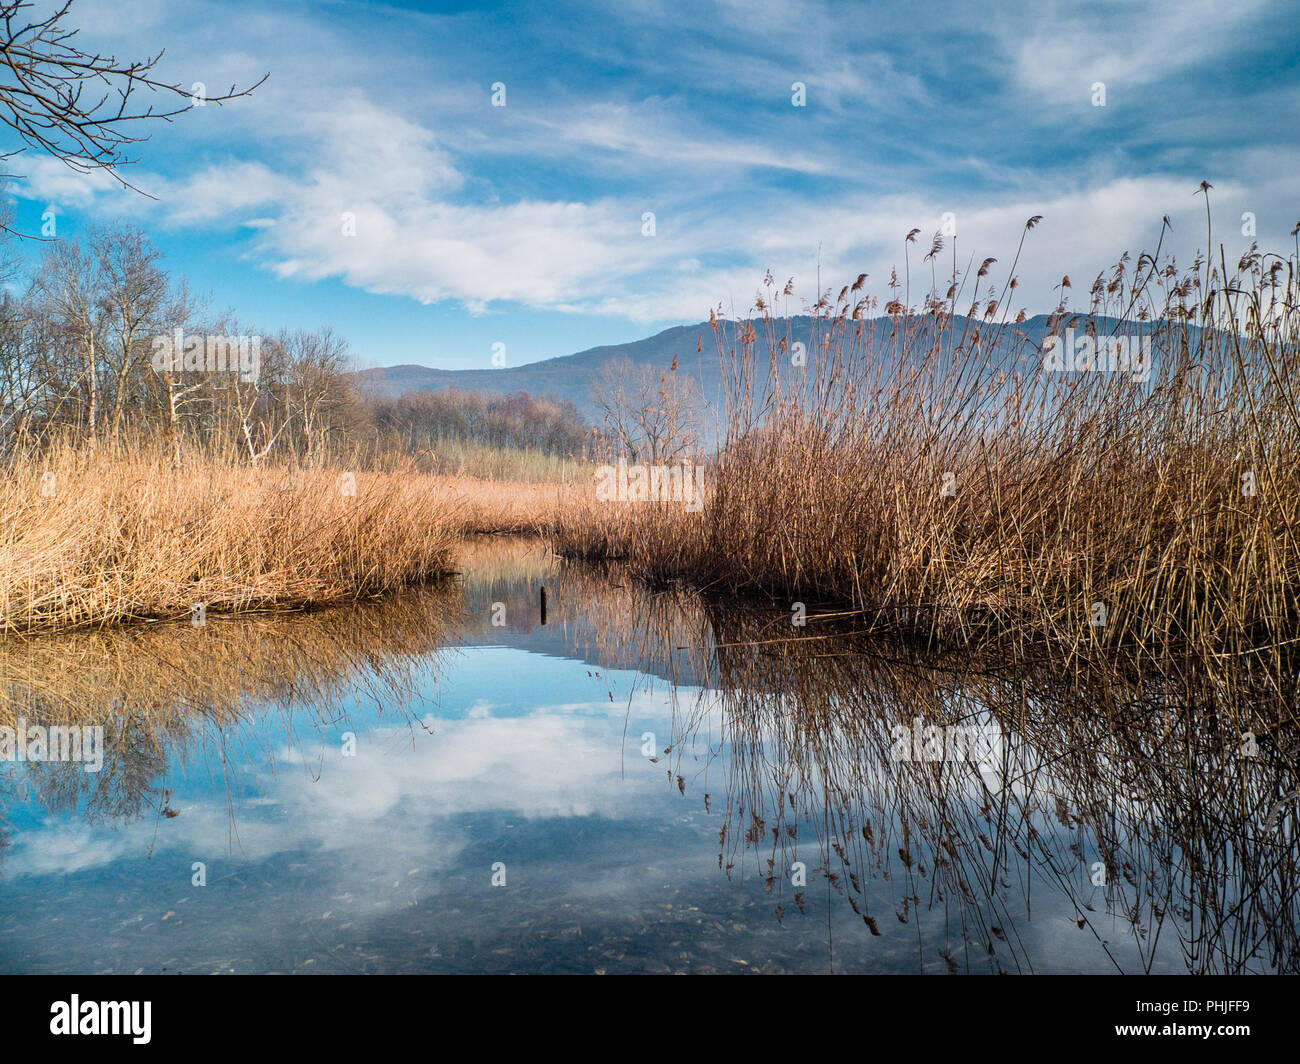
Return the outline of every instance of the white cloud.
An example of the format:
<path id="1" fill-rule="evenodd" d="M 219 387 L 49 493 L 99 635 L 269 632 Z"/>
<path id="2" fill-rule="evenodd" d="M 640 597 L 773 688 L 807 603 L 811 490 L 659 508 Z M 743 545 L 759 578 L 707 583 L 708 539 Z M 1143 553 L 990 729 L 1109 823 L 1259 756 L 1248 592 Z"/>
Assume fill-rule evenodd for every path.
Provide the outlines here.
<path id="1" fill-rule="evenodd" d="M 1205 63 L 1232 43 L 1243 40 L 1258 46 L 1258 27 L 1252 26 L 1269 8 L 1265 0 L 1247 0 L 1227 6 L 1215 0 L 1189 0 L 1176 5 L 1116 4 L 1108 11 L 1105 6 L 1056 3 L 1037 6 L 1033 20 L 997 20 L 994 27 L 1008 53 L 1015 57 L 1016 78 L 1024 90 L 1055 103 L 1070 102 L 1089 107 L 1092 82 L 1107 82 L 1109 106 L 1123 98 L 1109 99 L 1110 94 L 1150 86 L 1199 63 Z M 1212 62 L 1205 71 L 1207 79 L 1214 75 Z"/>
<path id="2" fill-rule="evenodd" d="M 9 186 L 9 191 L 22 198 L 69 207 L 85 208 L 93 204 L 100 211 L 134 207 L 140 198 L 138 193 L 127 190 L 109 174 L 99 169 L 84 173 L 52 157 L 35 155 L 28 152 L 11 161 L 8 168 L 21 173 L 22 177 Z M 134 181 L 139 175 L 132 174 L 127 178 Z"/>
<path id="3" fill-rule="evenodd" d="M 513 86 L 510 108 L 491 111 L 485 86 L 472 84 L 452 62 L 419 64 L 428 84 L 412 91 L 412 55 L 401 38 L 366 38 L 365 50 L 339 25 L 299 13 L 257 12 L 235 47 L 204 24 L 208 54 L 176 57 L 177 65 L 249 76 L 274 57 L 274 79 L 247 101 L 177 121 L 194 150 L 175 155 L 164 172 L 131 176 L 161 199 L 157 206 L 123 191 L 102 175 L 87 179 L 50 160 L 35 159 L 19 196 L 109 214 L 147 215 L 168 226 L 221 232 L 246 242 L 253 261 L 278 276 L 311 282 L 334 277 L 355 288 L 430 303 L 454 301 L 477 313 L 511 303 L 575 314 L 620 315 L 637 321 L 698 320 L 714 305 L 746 310 L 765 270 L 796 278 L 800 292 L 811 297 L 818 263 L 827 288 L 867 271 L 883 303 L 890 266 L 902 264 L 902 236 L 915 225 L 928 237 L 948 209 L 959 215 L 959 252 L 1010 262 L 1027 216 L 1043 213 L 1046 221 L 1027 239 L 1018 295 L 1031 312 L 1051 307 L 1061 274 L 1090 276 L 1124 251 L 1149 249 L 1165 213 L 1175 219 L 1174 246 L 1189 253 L 1201 236 L 1192 191 L 1203 176 L 1215 181 L 1215 204 L 1233 220 L 1244 208 L 1259 213 L 1263 244 L 1290 231 L 1272 216 L 1290 193 L 1267 169 L 1224 157 L 1220 173 L 1187 172 L 1215 150 L 1136 173 L 1120 144 L 1074 173 L 1058 162 L 1005 164 L 954 132 L 935 138 L 919 127 L 906 162 L 895 162 L 856 137 L 856 116 L 943 106 L 939 88 L 905 65 L 907 52 L 880 44 L 833 6 L 802 2 L 797 9 L 736 4 L 719 10 L 716 24 L 655 4 L 641 4 L 637 17 L 681 30 L 680 54 L 637 56 L 654 67 L 656 94 L 634 99 L 624 90 L 549 85 L 545 96 Z M 962 41 L 978 30 L 988 42 L 987 65 L 1010 59 L 1013 79 L 1037 101 L 1083 100 L 1093 78 L 1150 87 L 1238 42 L 1264 7 L 1249 3 L 1246 27 L 1198 0 L 1189 11 L 1126 9 L 1117 21 L 1056 6 L 1039 22 L 993 18 L 986 26 L 958 7 L 946 12 Z M 786 98 L 791 77 L 806 81 L 817 105 L 775 129 L 735 109 L 735 95 L 751 94 L 756 112 Z M 641 237 L 641 215 L 655 212 L 657 235 Z M 573 43 L 601 55 L 599 34 Z M 343 214 L 355 216 L 356 236 L 343 236 Z M 906 29 L 891 14 L 881 32 Z M 467 15 L 435 25 L 453 31 Z M 402 22 L 427 33 L 429 19 Z M 791 36 L 792 18 L 809 32 Z M 929 273 L 914 261 L 913 279 Z"/>
<path id="4" fill-rule="evenodd" d="M 540 124 L 552 135 L 558 134 L 565 142 L 585 145 L 610 153 L 631 155 L 638 166 L 652 160 L 657 169 L 667 163 L 686 163 L 709 167 L 717 166 L 782 169 L 814 174 L 827 171 L 827 163 L 802 151 L 778 148 L 737 137 L 722 135 L 715 129 L 691 129 L 676 117 L 663 101 L 647 101 L 636 105 L 619 102 L 595 103 L 563 117 L 542 119 Z"/>

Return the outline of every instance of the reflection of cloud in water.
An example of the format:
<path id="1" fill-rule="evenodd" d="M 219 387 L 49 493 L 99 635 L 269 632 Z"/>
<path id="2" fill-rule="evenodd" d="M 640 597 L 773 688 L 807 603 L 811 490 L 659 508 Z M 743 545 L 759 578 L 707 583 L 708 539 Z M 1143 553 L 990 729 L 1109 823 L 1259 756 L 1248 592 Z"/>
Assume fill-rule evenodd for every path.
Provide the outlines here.
<path id="1" fill-rule="evenodd" d="M 554 707 L 540 707 L 528 715 L 502 718 L 472 714 L 468 719 L 438 722 L 431 736 L 407 730 L 377 730 L 358 740 L 357 757 L 344 757 L 334 749 L 327 755 L 321 779 L 314 783 L 303 773 L 292 774 L 282 786 L 285 803 L 347 819 L 365 821 L 393 815 L 449 817 L 471 812 L 498 811 L 529 817 L 612 815 L 635 806 L 643 773 L 621 778 L 623 713 L 614 714 L 597 703 L 568 703 Z M 649 719 L 652 698 L 638 698 L 632 712 L 636 719 Z M 302 758 L 284 750 L 278 759 L 285 764 Z"/>
<path id="2" fill-rule="evenodd" d="M 179 781 L 171 804 L 183 813 L 175 818 L 146 817 L 112 830 L 97 830 L 72 818 L 48 817 L 40 831 L 19 836 L 5 861 L 9 878 L 75 873 L 152 853 L 157 861 L 179 853 L 188 860 L 264 860 L 274 855 L 306 850 L 330 851 L 346 862 L 372 866 L 396 849 L 424 853 L 430 840 L 455 834 L 449 820 L 472 813 L 495 812 L 532 818 L 624 815 L 643 806 L 647 790 L 663 791 L 663 778 L 647 769 L 637 750 L 640 733 L 629 732 L 625 777 L 622 750 L 626 700 L 620 705 L 572 702 L 537 707 L 524 716 L 492 717 L 488 703 L 476 703 L 467 719 L 434 721 L 432 735 L 419 726 L 378 726 L 357 734 L 357 757 L 344 757 L 336 744 L 313 750 L 307 741 L 277 749 L 273 767 L 245 769 L 240 781 L 251 793 L 228 804 L 220 780 L 210 793 L 193 794 Z M 662 699 L 646 691 L 632 696 L 630 711 L 634 723 L 668 720 Z M 375 847 L 376 829 L 382 829 L 383 847 Z"/>
<path id="3" fill-rule="evenodd" d="M 80 714 L 93 698 L 132 708 L 131 757 L 85 823 L 61 800 L 10 808 L 12 845 L 0 861 L 0 965 L 15 970 L 156 968 L 179 956 L 188 970 L 324 967 L 355 971 L 361 961 L 399 970 L 589 970 L 599 964 L 675 966 L 696 939 L 710 962 L 737 955 L 783 970 L 823 969 L 832 924 L 837 965 L 851 971 L 1268 969 L 1254 942 L 1272 926 L 1278 968 L 1294 959 L 1293 854 L 1252 845 L 1251 823 L 1222 796 L 1266 791 L 1260 822 L 1272 804 L 1275 761 L 1228 758 L 1201 711 L 1149 721 L 1149 705 L 1195 705 L 1196 685 L 1109 672 L 1062 677 L 1052 666 L 921 655 L 846 633 L 789 639 L 788 617 L 675 593 L 649 596 L 581 565 L 517 571 L 507 557 L 491 580 L 467 580 L 455 633 L 430 631 L 430 617 L 448 617 L 446 595 L 422 593 L 359 609 L 267 622 L 229 622 L 218 645 L 179 643 L 166 687 L 142 667 L 158 634 L 68 637 L 92 666 L 62 680 L 63 643 L 0 656 L 40 702 Z M 895 762 L 891 725 L 919 718 L 936 726 L 996 722 L 1007 736 L 1008 778 L 963 762 Z M 1186 930 L 1207 889 L 1227 899 L 1220 953 L 1190 955 Z M 132 819 L 132 793 L 157 801 L 159 786 L 172 786 L 178 817 Z M 494 630 L 487 606 L 498 600 L 528 624 Z M 797 857 L 809 866 L 806 898 L 793 898 L 788 865 Z M 551 625 L 531 620 L 543 576 L 552 600 Z M 490 864 L 508 863 L 509 890 L 488 889 Z M 1111 876 L 1103 889 L 1088 882 L 1089 863 L 1104 857 Z M 44 912 L 76 913 L 82 941 L 68 941 L 66 926 Z M 208 862 L 209 889 L 189 887 L 191 861 Z M 1205 880 L 1203 854 L 1233 854 Z M 642 733 L 654 732 L 658 763 L 641 756 Z M 358 757 L 341 757 L 343 732 L 355 732 Z M 5 925 L 3 911 L 38 914 Z"/>

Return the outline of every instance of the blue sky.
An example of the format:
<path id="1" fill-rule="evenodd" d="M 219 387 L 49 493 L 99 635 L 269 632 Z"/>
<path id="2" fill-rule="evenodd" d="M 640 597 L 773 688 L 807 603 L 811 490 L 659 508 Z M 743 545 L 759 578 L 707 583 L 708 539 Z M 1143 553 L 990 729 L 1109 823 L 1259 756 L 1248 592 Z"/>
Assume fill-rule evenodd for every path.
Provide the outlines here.
<path id="1" fill-rule="evenodd" d="M 811 300 L 819 267 L 824 288 L 870 273 L 869 290 L 886 300 L 890 266 L 902 263 L 903 236 L 916 226 L 923 246 L 950 211 L 956 222 L 959 263 L 992 255 L 1009 265 L 1026 218 L 1043 214 L 1018 267 L 1020 304 L 1031 314 L 1051 309 L 1062 273 L 1089 279 L 1124 252 L 1153 249 L 1163 214 L 1173 221 L 1173 246 L 1186 260 L 1205 239 L 1200 180 L 1212 182 L 1217 235 L 1232 256 L 1251 242 L 1241 234 L 1241 213 L 1254 212 L 1261 247 L 1284 250 L 1300 214 L 1300 20 L 1292 3 L 1113 3 L 1008 5 L 787 2 L 472 4 L 79 0 L 72 11 L 85 47 L 136 59 L 165 48 L 162 77 L 215 90 L 271 77 L 251 98 L 195 109 L 155 131 L 125 175 L 153 200 L 28 153 L 9 161 L 20 229 L 38 233 L 42 211 L 54 207 L 61 237 L 94 222 L 123 217 L 141 224 L 193 287 L 259 330 L 334 324 L 364 364 L 488 368 L 497 342 L 512 366 L 705 319 L 711 306 L 744 314 L 767 269 Z M 356 235 L 343 236 L 343 213 L 356 215 Z M 491 105 L 496 82 L 505 83 L 505 107 Z M 794 82 L 805 85 L 805 107 L 792 104 Z M 1106 106 L 1094 106 L 1094 83 L 1105 83 Z M 654 236 L 643 235 L 644 213 L 654 212 Z"/>

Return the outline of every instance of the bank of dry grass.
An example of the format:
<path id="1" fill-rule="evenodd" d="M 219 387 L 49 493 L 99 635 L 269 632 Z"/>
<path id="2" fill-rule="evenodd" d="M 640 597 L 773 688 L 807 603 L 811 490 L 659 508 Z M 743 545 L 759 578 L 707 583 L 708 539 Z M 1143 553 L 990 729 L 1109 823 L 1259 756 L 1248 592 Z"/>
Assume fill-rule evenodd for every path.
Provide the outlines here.
<path id="1" fill-rule="evenodd" d="M 583 483 L 566 479 L 551 481 L 517 481 L 458 476 L 446 478 L 441 481 L 453 502 L 453 519 L 457 528 L 464 533 L 512 533 L 546 535 L 560 523 L 562 513 L 583 503 L 589 493 Z"/>
<path id="2" fill-rule="evenodd" d="M 167 456 L 144 448 L 112 454 L 67 447 L 11 457 L 0 491 L 0 610 L 4 630 L 38 631 L 188 614 L 199 602 L 210 612 L 247 610 L 277 604 L 318 605 L 379 593 L 426 580 L 450 569 L 456 534 L 454 492 L 435 478 L 402 473 L 354 473 L 355 495 L 340 471 L 259 469 L 198 457 L 175 466 Z"/>

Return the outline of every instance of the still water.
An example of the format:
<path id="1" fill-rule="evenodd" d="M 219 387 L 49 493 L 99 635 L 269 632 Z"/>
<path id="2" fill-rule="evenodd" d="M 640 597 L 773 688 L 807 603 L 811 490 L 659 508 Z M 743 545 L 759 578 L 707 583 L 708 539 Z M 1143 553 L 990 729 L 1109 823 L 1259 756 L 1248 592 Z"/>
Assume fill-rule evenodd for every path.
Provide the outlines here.
<path id="1" fill-rule="evenodd" d="M 893 972 L 902 973 L 1295 971 L 1297 964 L 1295 757 L 1265 726 L 1246 757 L 1204 685 L 1115 675 L 1065 678 L 1042 666 L 926 658 L 862 641 L 834 617 L 792 627 L 788 609 L 712 602 L 682 590 L 647 591 L 612 569 L 561 561 L 534 541 L 489 537 L 466 542 L 455 579 L 376 602 L 312 613 L 267 614 L 6 642 L 0 650 L 6 719 L 105 726 L 105 765 L 0 763 L 0 971 L 41 973 L 760 972 Z M 994 738 L 977 749 L 943 742 L 955 727 Z"/>

